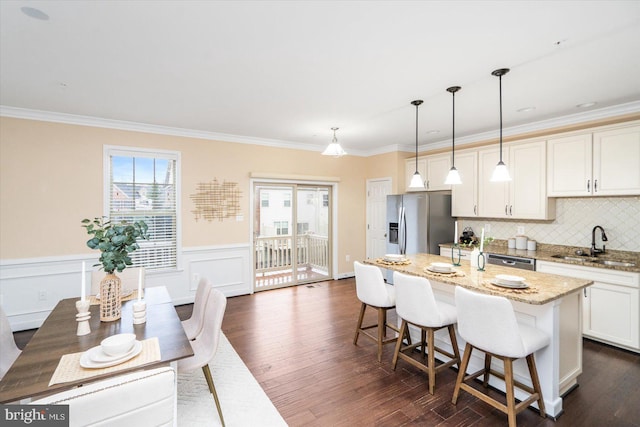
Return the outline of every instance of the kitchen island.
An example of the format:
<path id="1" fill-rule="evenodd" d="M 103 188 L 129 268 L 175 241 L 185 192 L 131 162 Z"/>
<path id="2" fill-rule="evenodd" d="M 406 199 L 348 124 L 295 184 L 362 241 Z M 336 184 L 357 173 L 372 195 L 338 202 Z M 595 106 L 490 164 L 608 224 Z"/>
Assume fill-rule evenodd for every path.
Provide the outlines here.
<path id="1" fill-rule="evenodd" d="M 364 263 L 395 271 L 427 278 L 431 283 L 436 299 L 455 305 L 454 296 L 455 286 L 461 286 L 477 292 L 502 296 L 511 300 L 519 322 L 533 326 L 547 333 L 550 338 L 550 344 L 535 354 L 547 414 L 552 417 L 558 417 L 562 412 L 562 396 L 577 385 L 577 377 L 582 371 L 582 307 L 581 290 L 593 283 L 592 281 L 530 271 L 518 270 L 515 274 L 513 269 L 494 265 L 485 265 L 485 271 L 479 271 L 467 261 L 462 261 L 460 266 L 454 268 L 454 274 L 445 274 L 432 272 L 426 269 L 433 262 L 451 262 L 451 258 L 426 254 L 407 255 L 407 263 L 392 263 L 379 259 L 367 259 Z M 529 287 L 525 289 L 509 289 L 490 284 L 497 274 L 518 275 L 524 278 Z M 518 381 L 531 385 L 525 360 L 519 360 L 514 363 L 514 376 Z M 475 372 L 483 367 L 484 355 L 479 351 L 473 353 L 468 372 Z M 436 333 L 436 345 L 451 351 L 451 345 L 446 334 Z M 489 384 L 504 391 L 504 382 L 492 376 Z M 502 362 L 493 360 L 492 368 L 503 373 Z M 458 336 L 458 344 L 462 353 L 466 343 L 462 338 Z M 516 389 L 516 397 L 522 400 L 525 396 Z"/>

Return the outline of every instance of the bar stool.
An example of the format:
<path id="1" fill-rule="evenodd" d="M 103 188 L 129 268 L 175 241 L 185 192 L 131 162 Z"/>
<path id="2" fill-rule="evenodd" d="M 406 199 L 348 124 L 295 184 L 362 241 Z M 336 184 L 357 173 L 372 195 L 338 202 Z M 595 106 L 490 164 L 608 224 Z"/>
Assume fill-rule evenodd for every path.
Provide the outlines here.
<path id="1" fill-rule="evenodd" d="M 402 320 L 391 368 L 396 369 L 398 358 L 402 359 L 428 374 L 429 388 L 429 393 L 433 395 L 435 387 L 435 374 L 440 371 L 456 364 L 460 367 L 460 356 L 454 326 L 457 319 L 456 307 L 442 302 L 437 302 L 434 296 L 430 282 L 425 278 L 394 272 L 393 277 L 396 295 L 396 312 Z M 435 331 L 447 327 L 452 347 L 453 354 L 436 346 L 435 341 Z M 416 326 L 421 329 L 421 341 L 413 344 L 408 339 L 408 345 L 404 346 L 402 340 L 405 335 L 409 335 L 408 324 Z M 414 351 L 417 347 L 421 347 L 423 359 L 427 350 L 428 360 L 426 364 L 411 357 L 410 353 Z M 435 351 L 447 356 L 451 359 L 436 366 Z"/>
<path id="2" fill-rule="evenodd" d="M 398 332 L 398 328 L 391 324 L 387 324 L 387 310 L 395 308 L 395 294 L 394 287 L 384 282 L 382 273 L 378 267 L 360 263 L 356 261 L 354 265 L 356 280 L 356 285 L 357 297 L 362 302 L 353 343 L 356 346 L 360 332 L 377 343 L 378 349 L 377 351 L 378 363 L 381 359 L 383 345 L 391 343 L 396 341 L 395 336 L 391 338 L 386 338 L 386 328 Z M 377 310 L 378 318 L 377 323 L 367 326 L 362 325 L 366 309 L 368 306 Z M 368 330 L 373 328 L 377 328 L 377 335 L 372 335 Z"/>
<path id="3" fill-rule="evenodd" d="M 551 339 L 539 329 L 518 323 L 511 303 L 503 297 L 475 293 L 458 286 L 455 290 L 455 299 L 458 312 L 458 332 L 466 342 L 462 364 L 459 371 L 453 395 L 452 402 L 455 406 L 460 389 L 466 391 L 508 415 L 509 427 L 516 427 L 516 415 L 525 409 L 533 402 L 537 401 L 541 417 L 546 417 L 544 403 L 534 357 L 534 353 L 548 345 Z M 465 382 L 484 374 L 483 385 L 487 387 L 490 374 L 504 380 L 506 392 L 506 405 L 492 398 L 467 384 Z M 526 357 L 533 388 L 514 380 L 513 373 L 513 360 Z M 473 374 L 465 375 L 473 348 L 486 352 L 484 368 Z M 504 363 L 504 375 L 491 370 L 491 356 L 501 359 Z M 514 393 L 514 386 L 531 393 L 528 398 L 516 404 Z"/>

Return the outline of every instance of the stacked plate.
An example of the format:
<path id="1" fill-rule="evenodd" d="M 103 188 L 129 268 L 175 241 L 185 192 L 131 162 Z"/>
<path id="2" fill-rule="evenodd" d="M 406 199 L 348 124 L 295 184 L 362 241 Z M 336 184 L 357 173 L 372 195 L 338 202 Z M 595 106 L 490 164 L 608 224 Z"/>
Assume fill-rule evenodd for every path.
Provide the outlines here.
<path id="1" fill-rule="evenodd" d="M 138 355 L 142 350 L 142 342 L 136 340 L 132 348 L 121 354 L 112 356 L 104 353 L 101 346 L 97 346 L 90 349 L 83 353 L 80 359 L 80 365 L 84 368 L 104 368 L 116 365 L 127 361 Z"/>
<path id="2" fill-rule="evenodd" d="M 516 289 L 527 288 L 528 286 L 524 281 L 524 277 L 501 274 L 495 277 L 491 282 L 492 284 L 503 287 Z"/>
<path id="3" fill-rule="evenodd" d="M 400 254 L 385 254 L 383 259 L 386 261 L 391 262 L 401 262 L 406 260 L 405 256 Z"/>
<path id="4" fill-rule="evenodd" d="M 454 273 L 453 269 L 453 265 L 449 263 L 435 262 L 430 264 L 427 268 L 427 270 L 434 272 L 441 273 Z"/>

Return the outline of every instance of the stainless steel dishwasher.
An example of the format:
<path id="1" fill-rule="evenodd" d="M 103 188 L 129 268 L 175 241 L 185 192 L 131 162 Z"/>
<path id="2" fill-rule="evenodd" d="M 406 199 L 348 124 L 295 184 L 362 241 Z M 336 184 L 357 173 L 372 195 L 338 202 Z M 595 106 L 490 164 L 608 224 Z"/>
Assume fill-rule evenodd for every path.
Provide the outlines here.
<path id="1" fill-rule="evenodd" d="M 488 264 L 499 265 L 507 267 L 528 270 L 535 271 L 535 259 L 533 258 L 518 257 L 514 256 L 492 254 L 488 254 L 487 260 Z"/>

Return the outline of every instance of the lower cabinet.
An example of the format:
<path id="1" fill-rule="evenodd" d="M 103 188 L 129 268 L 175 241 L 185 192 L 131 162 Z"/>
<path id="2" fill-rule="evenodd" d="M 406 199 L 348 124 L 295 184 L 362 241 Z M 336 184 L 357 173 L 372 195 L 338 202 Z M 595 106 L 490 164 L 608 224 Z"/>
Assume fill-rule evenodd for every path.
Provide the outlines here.
<path id="1" fill-rule="evenodd" d="M 594 284 L 583 290 L 583 336 L 635 351 L 640 353 L 640 273 L 629 272 L 538 261 L 536 271 L 592 280 Z"/>

